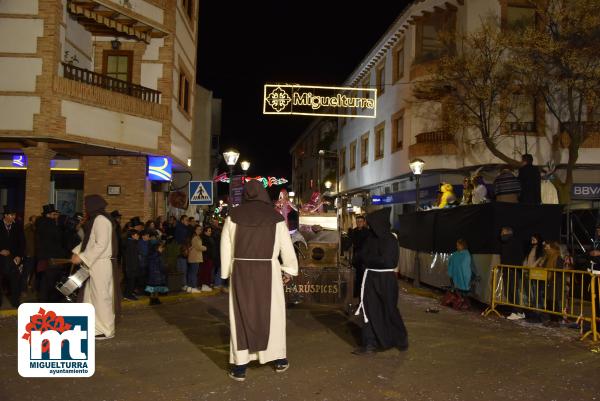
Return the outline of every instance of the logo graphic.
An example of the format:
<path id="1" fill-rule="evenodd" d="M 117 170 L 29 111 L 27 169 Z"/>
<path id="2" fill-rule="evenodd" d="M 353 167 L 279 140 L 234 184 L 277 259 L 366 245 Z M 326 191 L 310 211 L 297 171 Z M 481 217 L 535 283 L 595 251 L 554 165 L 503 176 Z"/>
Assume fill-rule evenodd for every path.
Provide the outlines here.
<path id="1" fill-rule="evenodd" d="M 95 310 L 91 304 L 26 303 L 18 308 L 18 372 L 23 377 L 89 377 L 93 375 L 95 370 Z"/>
<path id="2" fill-rule="evenodd" d="M 189 181 L 189 203 L 192 205 L 213 205 L 213 181 Z"/>
<path id="3" fill-rule="evenodd" d="M 172 162 L 171 158 L 167 157 L 162 157 L 148 156 L 148 176 L 150 180 L 157 181 L 171 181 L 172 177 Z"/>
<path id="4" fill-rule="evenodd" d="M 19 155 L 13 155 L 12 160 L 12 166 L 15 167 L 19 168 L 23 168 L 27 167 L 27 160 L 26 156 L 22 154 L 17 154 Z"/>
<path id="5" fill-rule="evenodd" d="M 372 88 L 337 87 L 321 86 L 311 86 L 284 84 L 264 84 L 263 114 L 308 115 L 360 118 L 376 118 L 377 89 Z"/>
<path id="6" fill-rule="evenodd" d="M 276 87 L 266 98 L 267 103 L 272 107 L 275 111 L 280 112 L 287 107 L 287 106 L 292 100 L 290 96 L 280 87 Z"/>

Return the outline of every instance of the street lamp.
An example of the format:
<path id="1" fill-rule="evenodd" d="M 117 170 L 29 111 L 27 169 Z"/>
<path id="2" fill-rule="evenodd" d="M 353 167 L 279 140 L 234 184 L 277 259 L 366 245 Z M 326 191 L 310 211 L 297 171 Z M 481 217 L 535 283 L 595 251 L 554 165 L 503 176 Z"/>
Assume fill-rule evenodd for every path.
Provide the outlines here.
<path id="1" fill-rule="evenodd" d="M 333 185 L 331 181 L 327 180 L 329 181 L 325 181 L 324 185 L 327 190 L 331 189 L 332 185 Z"/>
<path id="2" fill-rule="evenodd" d="M 408 164 L 416 180 L 416 197 L 415 201 L 416 211 L 420 210 L 420 176 L 423 172 L 425 163 L 422 159 L 414 159 Z M 414 287 L 420 287 L 420 263 L 418 245 L 415 251 L 414 268 L 414 279 L 413 283 Z"/>
<path id="3" fill-rule="evenodd" d="M 233 170 L 239 158 L 240 154 L 237 150 L 233 149 L 227 149 L 223 154 L 224 159 L 229 168 L 229 203 L 233 206 L 232 197 L 232 188 Z"/>
<path id="4" fill-rule="evenodd" d="M 245 175 L 250 166 L 250 162 L 245 160 L 240 163 L 241 167 L 241 168 L 243 171 Z"/>
<path id="5" fill-rule="evenodd" d="M 415 201 L 416 210 L 420 210 L 420 176 L 423 172 L 425 163 L 422 159 L 414 159 L 408 164 L 416 180 L 416 203 Z"/>

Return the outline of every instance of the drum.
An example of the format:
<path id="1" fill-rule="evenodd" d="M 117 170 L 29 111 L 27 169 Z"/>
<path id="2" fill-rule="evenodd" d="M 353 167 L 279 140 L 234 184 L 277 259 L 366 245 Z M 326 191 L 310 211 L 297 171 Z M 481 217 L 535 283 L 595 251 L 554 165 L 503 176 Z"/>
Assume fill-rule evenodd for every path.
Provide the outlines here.
<path id="1" fill-rule="evenodd" d="M 81 264 L 79 269 L 74 273 L 69 276 L 64 282 L 60 282 L 56 285 L 56 289 L 64 295 L 68 302 L 72 302 L 76 299 L 77 293 L 84 285 L 85 281 L 89 279 L 90 275 L 88 267 L 83 264 Z"/>

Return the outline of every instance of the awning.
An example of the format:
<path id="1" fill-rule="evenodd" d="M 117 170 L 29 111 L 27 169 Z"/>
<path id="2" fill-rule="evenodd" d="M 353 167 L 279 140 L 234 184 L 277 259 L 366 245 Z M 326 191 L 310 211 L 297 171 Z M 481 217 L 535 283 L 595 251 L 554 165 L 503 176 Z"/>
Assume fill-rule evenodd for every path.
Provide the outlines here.
<path id="1" fill-rule="evenodd" d="M 169 34 L 167 29 L 140 16 L 136 16 L 134 12 L 130 12 L 122 7 L 103 0 L 68 0 L 68 11 L 75 16 L 79 23 L 95 36 L 125 37 L 131 39 L 135 39 L 149 43 L 152 38 L 162 38 Z"/>

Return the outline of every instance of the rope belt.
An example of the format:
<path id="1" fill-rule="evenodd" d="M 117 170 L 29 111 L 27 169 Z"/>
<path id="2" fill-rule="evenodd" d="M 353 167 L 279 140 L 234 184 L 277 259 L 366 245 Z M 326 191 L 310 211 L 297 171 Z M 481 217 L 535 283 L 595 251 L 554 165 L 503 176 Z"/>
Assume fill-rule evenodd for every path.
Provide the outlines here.
<path id="1" fill-rule="evenodd" d="M 357 317 L 360 313 L 362 309 L 365 324 L 369 322 L 364 305 L 364 293 L 365 285 L 368 273 L 369 272 L 385 273 L 386 272 L 394 272 L 397 270 L 393 269 L 387 269 L 383 270 L 373 269 L 366 269 L 362 279 L 360 299 L 361 299 L 359 306 L 355 314 Z"/>
<path id="2" fill-rule="evenodd" d="M 244 258 L 233 258 L 233 260 L 248 261 L 270 261 L 274 260 L 272 258 L 266 259 L 262 259 Z"/>

